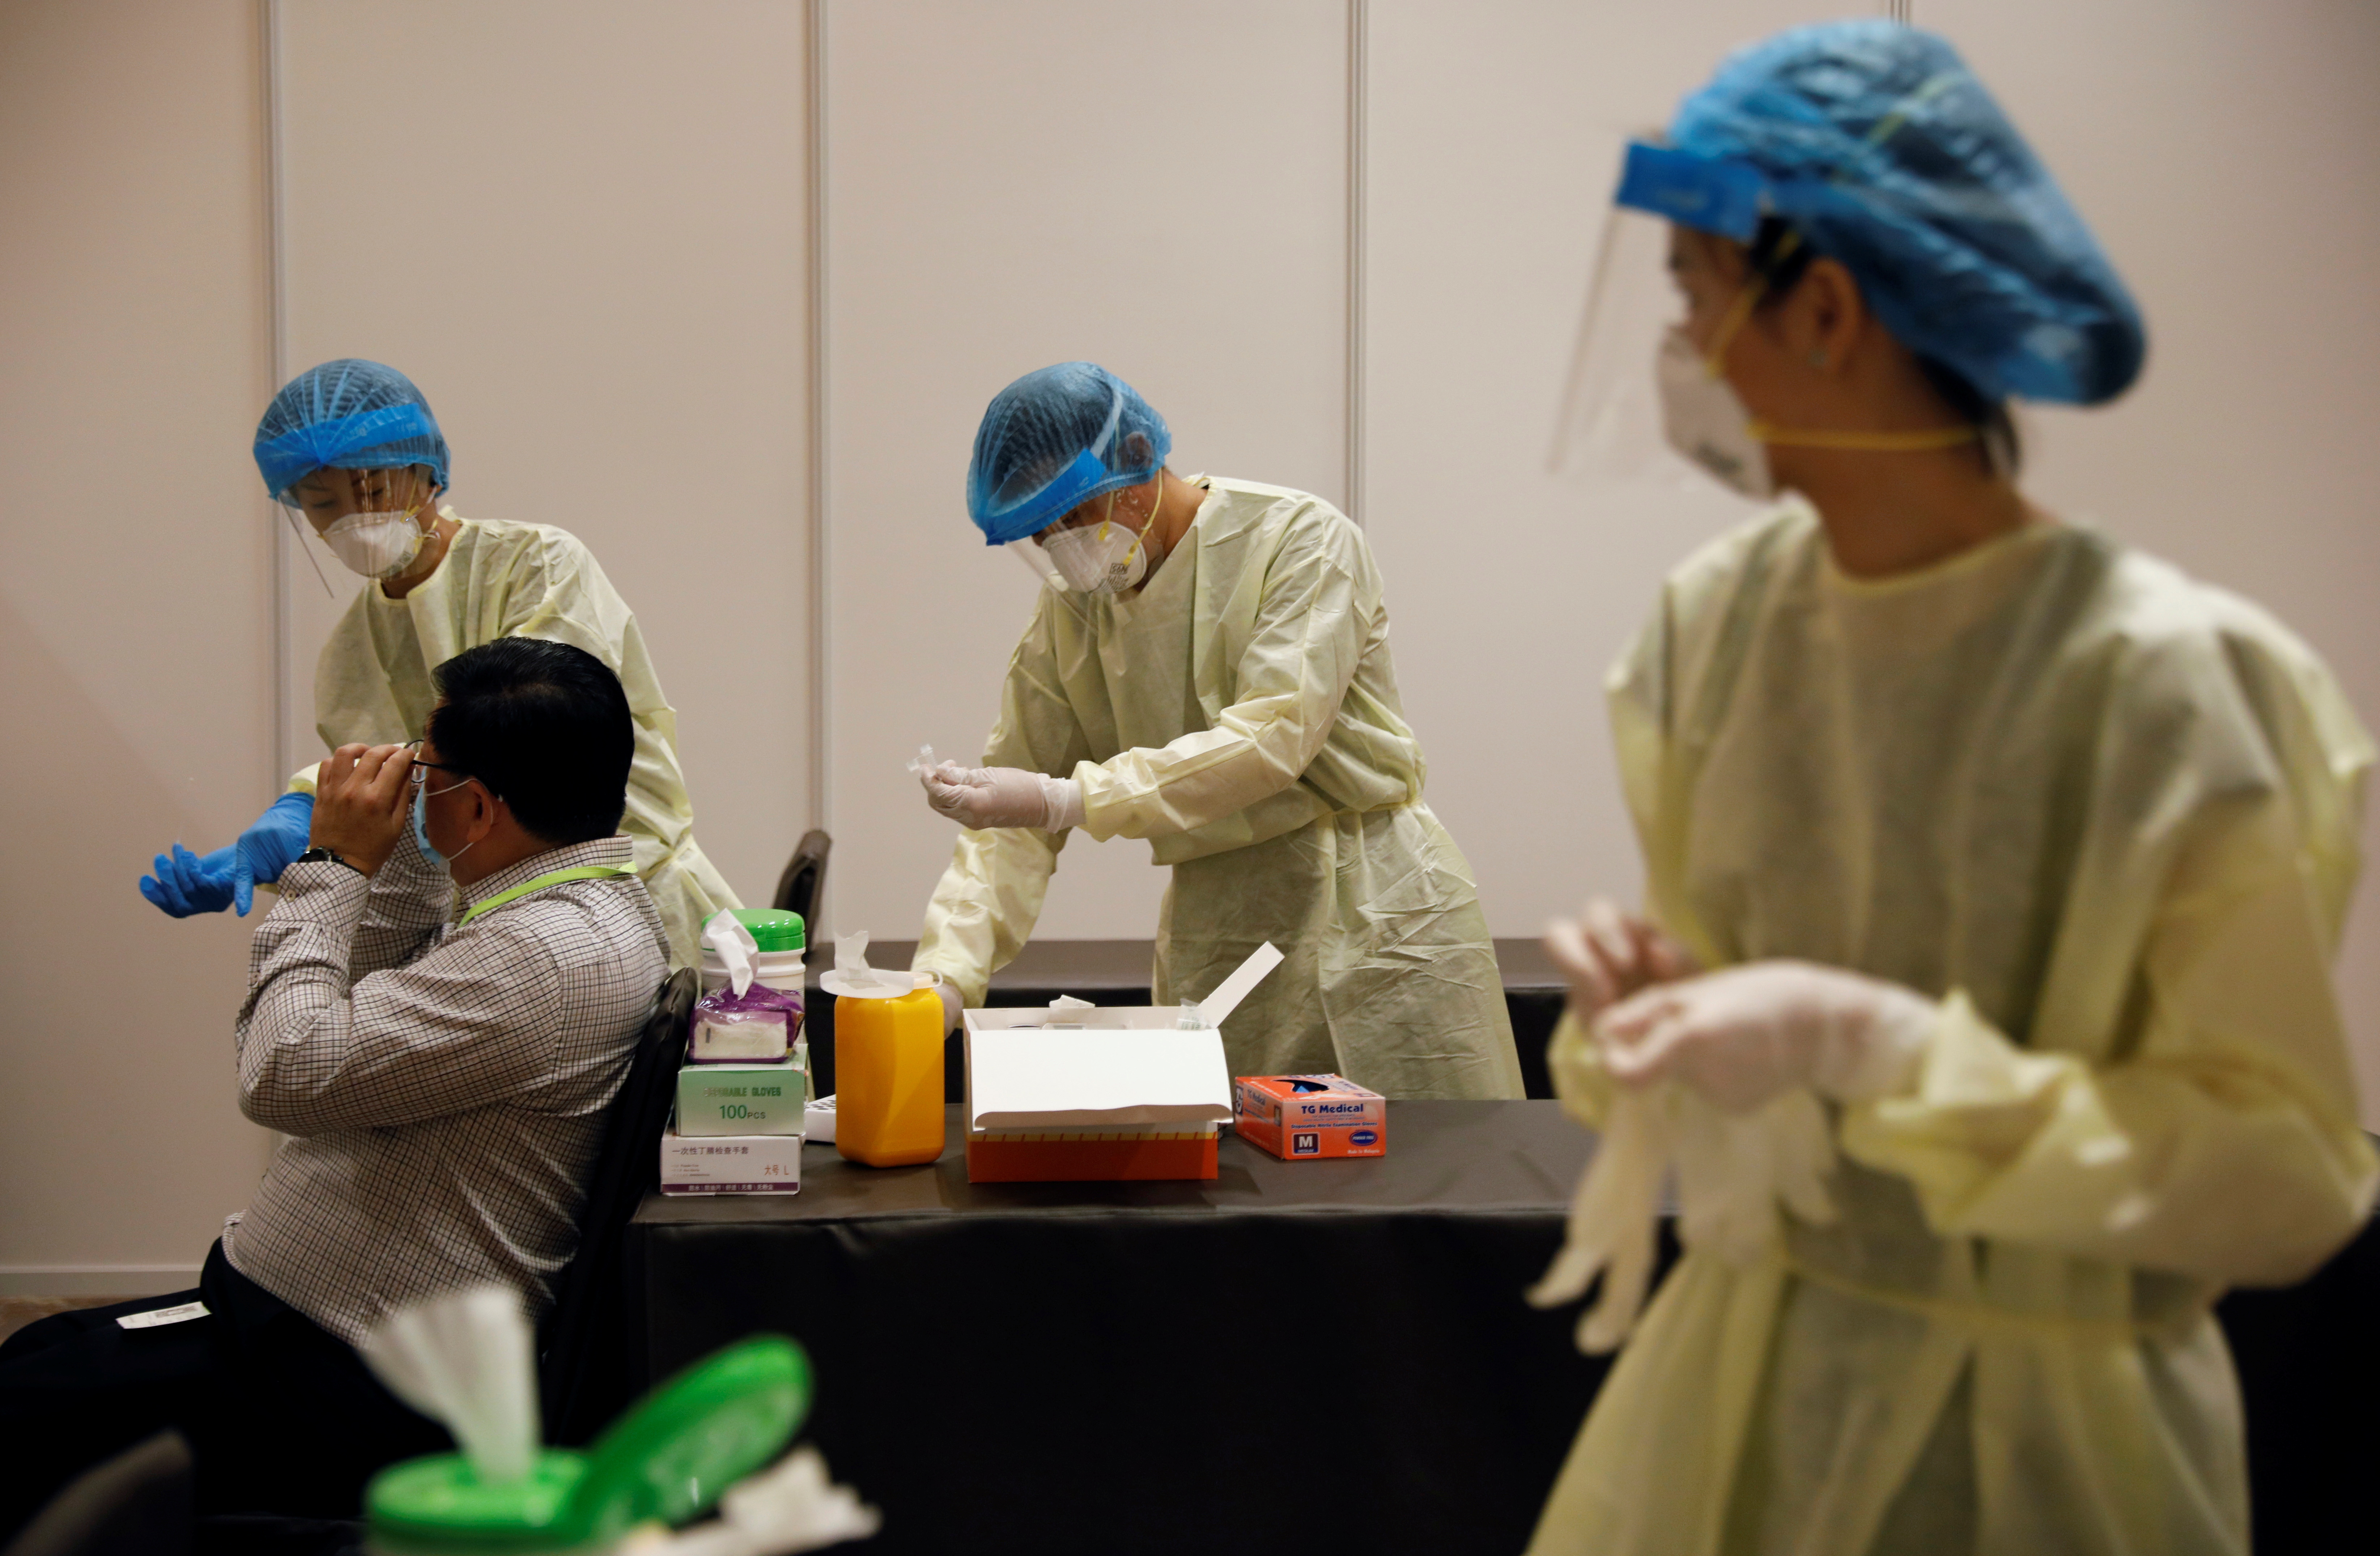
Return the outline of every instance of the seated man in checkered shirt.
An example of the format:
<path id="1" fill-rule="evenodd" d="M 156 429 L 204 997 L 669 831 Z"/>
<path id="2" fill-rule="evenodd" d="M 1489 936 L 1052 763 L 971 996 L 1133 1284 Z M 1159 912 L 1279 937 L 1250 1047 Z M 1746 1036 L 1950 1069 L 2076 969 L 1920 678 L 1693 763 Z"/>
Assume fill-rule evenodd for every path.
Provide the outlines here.
<path id="1" fill-rule="evenodd" d="M 200 1509 L 353 1516 L 369 1474 L 392 1459 L 444 1447 L 444 1433 L 401 1405 L 368 1373 L 352 1346 L 394 1307 L 455 1287 L 494 1282 L 516 1288 L 540 1313 L 573 1251 L 584 1191 L 606 1115 L 669 965 L 666 934 L 618 830 L 636 734 L 615 674 L 583 650 L 554 642 L 507 637 L 460 653 L 435 672 L 442 700 L 419 748 L 344 746 L 322 765 L 309 850 L 282 877 L 280 901 L 253 934 L 250 990 L 236 1030 L 241 1108 L 251 1120 L 287 1134 L 248 1210 L 229 1220 L 194 1292 L 52 1317 L 0 1348 L 0 1542 L 80 1469 L 169 1425 L 192 1441 Z"/>

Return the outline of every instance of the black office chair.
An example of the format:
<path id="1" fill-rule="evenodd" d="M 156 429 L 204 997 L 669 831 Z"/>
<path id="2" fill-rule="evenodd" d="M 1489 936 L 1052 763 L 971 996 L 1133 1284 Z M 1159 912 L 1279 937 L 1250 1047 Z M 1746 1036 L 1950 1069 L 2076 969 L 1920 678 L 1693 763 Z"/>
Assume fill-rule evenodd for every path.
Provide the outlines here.
<path id="1" fill-rule="evenodd" d="M 822 830 L 813 829 L 805 834 L 778 881 L 771 906 L 800 915 L 811 943 L 816 942 L 814 912 L 822 896 L 828 859 L 832 845 L 831 837 Z"/>
<path id="2" fill-rule="evenodd" d="M 555 1307 L 544 1323 L 540 1351 L 540 1404 L 547 1441 L 573 1447 L 586 1443 L 638 1395 L 644 1383 L 631 1358 L 642 1354 L 626 1300 L 624 1258 L 626 1227 L 646 1192 L 658 1186 L 660 1144 L 672 1107 L 698 981 L 692 969 L 678 969 L 664 982 L 641 1036 L 625 1079 L 609 1112 L 580 1222 L 580 1245 L 561 1280 Z"/>
<path id="3" fill-rule="evenodd" d="M 5 1556 L 179 1556 L 192 1550 L 194 1490 L 191 1448 L 179 1432 L 168 1428 L 90 1468 L 62 1489 L 6 1545 Z"/>

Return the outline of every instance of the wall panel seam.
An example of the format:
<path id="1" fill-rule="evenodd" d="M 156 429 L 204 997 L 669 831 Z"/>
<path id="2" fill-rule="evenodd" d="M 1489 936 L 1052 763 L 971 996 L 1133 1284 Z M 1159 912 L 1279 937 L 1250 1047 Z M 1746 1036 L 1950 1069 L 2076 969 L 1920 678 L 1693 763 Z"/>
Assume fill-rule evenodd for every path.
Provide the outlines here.
<path id="1" fill-rule="evenodd" d="M 809 122 L 807 173 L 808 203 L 808 284 L 809 345 L 810 579 L 810 805 L 814 826 L 832 833 L 832 789 L 831 533 L 831 342 L 829 310 L 828 0 L 808 0 L 806 20 Z"/>
<path id="2" fill-rule="evenodd" d="M 1347 145 L 1346 403 L 1344 500 L 1347 513 L 1360 526 L 1365 522 L 1366 423 L 1366 277 L 1367 170 L 1367 55 L 1368 8 L 1366 0 L 1349 0 L 1348 18 Z"/>
<path id="3" fill-rule="evenodd" d="M 268 399 L 289 378 L 286 284 L 286 180 L 284 106 L 285 75 L 281 0 L 262 0 L 259 6 L 264 117 L 266 253 Z M 291 540 L 270 494 L 266 505 L 271 561 L 269 590 L 273 618 L 273 745 L 265 792 L 280 792 L 289 758 L 297 744 L 296 711 L 290 691 L 295 654 L 294 591 L 296 581 Z"/>

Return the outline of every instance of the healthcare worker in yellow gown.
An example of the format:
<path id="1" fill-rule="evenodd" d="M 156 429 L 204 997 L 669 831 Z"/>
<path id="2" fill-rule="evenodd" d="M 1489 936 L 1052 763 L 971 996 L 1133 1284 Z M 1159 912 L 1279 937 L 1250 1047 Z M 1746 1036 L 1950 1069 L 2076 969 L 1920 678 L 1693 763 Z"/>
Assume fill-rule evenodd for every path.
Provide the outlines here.
<path id="1" fill-rule="evenodd" d="M 2240 1397 L 2211 1303 L 2229 1285 L 2294 1282 L 2355 1234 L 2375 1186 L 2329 972 L 2353 878 L 2369 741 L 2315 654 L 2257 606 L 2029 504 L 2017 490 L 2006 396 L 2100 403 L 2130 384 L 2144 353 L 2135 308 L 2049 176 L 1947 44 L 1882 20 L 1792 30 L 1736 55 L 1677 113 L 1667 145 L 1632 148 L 1620 202 L 1672 220 L 1669 260 L 1684 304 L 1661 377 L 1670 440 L 1744 492 L 1798 494 L 1687 561 L 1609 676 L 1612 727 L 1651 881 L 1644 918 L 1599 904 L 1548 937 L 1573 988 L 1553 1056 L 1565 1103 L 1607 1135 L 1545 1299 L 1607 1279 L 1588 1338 L 1617 1339 L 1666 1164 L 1677 1165 L 1689 1249 L 1638 1321 L 1550 1496 L 1531 1550 L 1553 1553 L 2243 1552 L 2249 1539 Z"/>
<path id="2" fill-rule="evenodd" d="M 316 726 L 325 748 L 419 739 L 437 698 L 430 673 L 463 650 L 509 635 L 565 642 L 594 654 L 620 676 L 630 699 L 638 739 L 621 829 L 632 837 L 636 865 L 662 918 L 678 965 L 696 961 L 702 919 L 738 902 L 693 837 L 691 807 L 674 750 L 674 714 L 662 691 L 633 614 L 583 542 L 554 526 L 466 518 L 436 500 L 448 485 L 448 447 L 420 392 L 397 371 L 371 361 L 341 359 L 310 370 L 281 389 L 261 421 L 253 452 L 270 494 L 307 520 L 342 563 L 368 580 L 324 645 L 315 674 Z M 140 884 L 149 900 L 174 916 L 249 906 L 255 885 L 271 883 L 307 845 L 315 772 L 311 764 L 292 777 L 288 791 L 231 845 L 200 857 L 176 845 Z"/>
<path id="3" fill-rule="evenodd" d="M 1156 934 L 1155 1000 L 1203 999 L 1262 942 L 1272 942 L 1287 957 L 1222 1026 L 1233 1074 L 1338 1073 L 1393 1098 L 1517 1098 L 1519 1070 L 1494 952 L 1468 863 L 1423 799 L 1423 753 L 1399 706 L 1381 578 L 1360 530 L 1328 503 L 1303 492 L 1219 478 L 1186 480 L 1164 468 L 1171 440 L 1163 420 L 1120 378 L 1080 361 L 1028 373 L 996 396 L 981 423 L 967 482 L 970 513 L 990 544 L 1013 544 L 1045 584 L 1010 665 L 983 769 L 945 763 L 919 773 L 933 808 L 966 827 L 929 906 L 914 968 L 941 973 L 951 1020 L 1027 942 L 1067 836 L 1148 839 L 1155 863 L 1173 867 Z"/>

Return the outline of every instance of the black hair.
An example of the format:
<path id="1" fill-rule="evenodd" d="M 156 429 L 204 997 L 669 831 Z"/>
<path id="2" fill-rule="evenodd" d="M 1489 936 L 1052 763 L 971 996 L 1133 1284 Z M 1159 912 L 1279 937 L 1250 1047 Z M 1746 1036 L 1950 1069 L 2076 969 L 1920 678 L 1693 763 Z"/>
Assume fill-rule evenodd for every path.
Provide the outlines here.
<path id="1" fill-rule="evenodd" d="M 2008 401 L 1988 397 L 1968 377 L 1938 359 L 1918 353 L 1915 359 L 1927 383 L 1960 419 L 1978 430 L 1976 447 L 1988 473 L 2013 478 L 2021 468 L 2023 449 Z M 1748 249 L 1748 264 L 1764 284 L 1761 306 L 1767 306 L 1791 292 L 1817 253 L 1784 219 L 1764 216 Z"/>
<path id="2" fill-rule="evenodd" d="M 443 700 L 429 718 L 429 734 L 450 781 L 476 777 L 509 806 L 522 828 L 555 847 L 613 835 L 618 829 L 635 747 L 635 729 L 626 696 L 618 676 L 597 657 L 569 644 L 505 637 L 468 650 L 439 665 L 433 675 Z"/>

